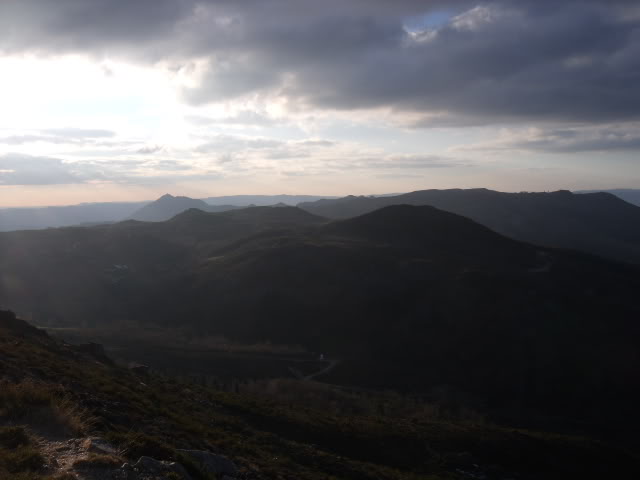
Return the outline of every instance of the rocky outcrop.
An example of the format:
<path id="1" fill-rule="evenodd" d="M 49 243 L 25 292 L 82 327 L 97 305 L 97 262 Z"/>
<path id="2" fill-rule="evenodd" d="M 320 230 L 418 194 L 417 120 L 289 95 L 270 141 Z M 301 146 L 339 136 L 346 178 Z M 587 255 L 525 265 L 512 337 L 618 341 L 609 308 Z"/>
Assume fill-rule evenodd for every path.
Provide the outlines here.
<path id="1" fill-rule="evenodd" d="M 203 474 L 226 480 L 234 480 L 238 475 L 238 469 L 234 463 L 224 456 L 205 451 L 193 450 L 176 450 L 178 462 L 162 461 L 143 455 L 134 463 L 125 463 L 121 452 L 103 438 L 96 436 L 61 441 L 41 439 L 39 447 L 47 462 L 46 473 L 53 475 L 66 474 L 80 480 L 153 480 L 169 478 L 177 480 L 194 480 L 181 462 L 196 468 Z"/>
<path id="2" fill-rule="evenodd" d="M 123 465 L 122 469 L 129 474 L 128 480 L 154 480 L 158 478 L 167 478 L 170 474 L 183 480 L 192 480 L 192 478 L 187 472 L 181 464 L 173 462 L 160 461 L 149 457 L 143 456 L 131 467 L 127 464 Z"/>
<path id="3" fill-rule="evenodd" d="M 9 310 L 0 310 L 0 329 L 9 330 L 14 336 L 23 338 L 32 337 L 47 337 L 46 332 L 33 326 L 26 322 L 16 317 L 15 313 Z"/>
<path id="4" fill-rule="evenodd" d="M 206 451 L 192 450 L 177 450 L 177 452 L 187 457 L 197 465 L 201 471 L 219 476 L 226 475 L 232 477 L 237 476 L 238 470 L 235 464 L 225 456 L 215 454 Z"/>
<path id="5" fill-rule="evenodd" d="M 96 360 L 103 364 L 112 365 L 113 361 L 108 357 L 104 349 L 103 345 L 94 342 L 90 342 L 85 344 L 81 344 L 73 347 L 74 350 L 88 355 L 92 357 Z"/>

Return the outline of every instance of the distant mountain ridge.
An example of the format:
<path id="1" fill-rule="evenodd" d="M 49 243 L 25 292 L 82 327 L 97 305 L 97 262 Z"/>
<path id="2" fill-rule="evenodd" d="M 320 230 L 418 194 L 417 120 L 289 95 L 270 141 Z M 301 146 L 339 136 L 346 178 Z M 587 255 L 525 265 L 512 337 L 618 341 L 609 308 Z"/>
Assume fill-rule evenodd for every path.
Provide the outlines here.
<path id="1" fill-rule="evenodd" d="M 602 190 L 583 190 L 575 191 L 574 193 L 584 194 L 585 193 L 595 193 L 602 192 L 609 193 L 618 197 L 625 201 L 640 207 L 640 189 L 604 189 Z"/>
<path id="2" fill-rule="evenodd" d="M 115 326 L 123 322 L 179 328 L 241 341 L 299 345 L 343 360 L 326 378 L 331 383 L 411 390 L 429 395 L 441 387 L 479 398 L 480 402 L 504 408 L 533 408 L 578 419 L 631 416 L 640 397 L 635 375 L 640 366 L 637 355 L 640 277 L 638 268 L 571 251 L 536 246 L 510 239 L 464 217 L 429 206 L 392 205 L 358 217 L 331 222 L 296 207 L 257 207 L 212 213 L 192 208 L 165 222 L 127 222 L 89 228 L 68 228 L 29 232 L 11 232 L 0 235 L 0 304 L 9 306 L 38 324 Z"/>
<path id="3" fill-rule="evenodd" d="M 301 203 L 299 207 L 320 216 L 337 219 L 358 216 L 386 206 L 402 204 L 413 205 L 428 205 L 469 218 L 499 233 L 515 239 L 545 246 L 574 249 L 622 261 L 640 263 L 640 207 L 632 205 L 609 193 L 596 193 L 574 194 L 568 191 L 524 193 L 506 193 L 483 189 L 452 189 L 448 190 L 426 190 L 388 197 L 360 197 L 350 196 L 333 200 L 321 200 L 310 203 Z"/>
<path id="4" fill-rule="evenodd" d="M 134 212 L 149 202 L 104 202 L 102 203 L 90 203 L 66 206 L 58 206 L 23 208 L 8 208 L 0 209 L 0 232 L 4 231 L 27 230 L 62 227 L 76 225 L 102 223 L 119 221 L 130 216 Z"/>
<path id="5" fill-rule="evenodd" d="M 210 197 L 201 199 L 210 205 L 224 205 L 229 204 L 239 206 L 266 206 L 275 205 L 280 203 L 291 206 L 295 206 L 300 203 L 305 202 L 311 202 L 323 199 L 330 199 L 339 197 L 310 195 L 294 195 L 282 194 L 280 195 L 237 195 Z"/>
<path id="6" fill-rule="evenodd" d="M 208 212 L 220 212 L 240 208 L 232 205 L 226 205 L 212 206 L 201 200 L 183 196 L 174 196 L 169 194 L 165 194 L 156 200 L 144 206 L 132 214 L 127 219 L 150 222 L 163 222 L 189 209 L 197 209 Z"/>
<path id="7" fill-rule="evenodd" d="M 640 364 L 630 357 L 640 336 L 637 319 L 640 314 L 635 291 L 640 288 L 639 269 L 576 252 L 538 247 L 509 239 L 465 218 L 427 206 L 388 206 L 359 217 L 293 230 L 265 232 L 213 251 L 184 278 L 177 278 L 154 298 L 167 299 L 165 305 L 155 307 L 154 318 L 172 326 L 177 318 L 194 323 L 195 328 L 250 341 L 269 340 L 278 343 L 299 343 L 317 351 L 327 351 L 345 361 L 326 381 L 352 383 L 381 388 L 428 389 L 436 385 L 454 386 L 496 404 L 538 405 L 566 415 L 589 416 L 597 403 L 615 404 L 628 413 L 635 407 L 621 397 L 640 399 L 640 391 L 629 376 Z M 585 374 L 600 371 L 602 376 Z"/>
<path id="8" fill-rule="evenodd" d="M 307 202 L 325 198 L 336 198 L 328 196 L 300 195 L 243 195 L 211 197 L 199 200 L 186 197 L 168 196 L 177 200 L 160 205 L 155 205 L 141 211 L 139 210 L 155 201 L 86 203 L 75 205 L 57 206 L 0 208 L 0 232 L 22 230 L 31 230 L 72 226 L 86 226 L 104 223 L 118 222 L 127 219 L 136 219 L 142 221 L 164 221 L 189 208 L 199 208 L 204 211 L 215 212 L 230 210 L 235 207 L 284 205 L 293 206 L 301 202 Z"/>

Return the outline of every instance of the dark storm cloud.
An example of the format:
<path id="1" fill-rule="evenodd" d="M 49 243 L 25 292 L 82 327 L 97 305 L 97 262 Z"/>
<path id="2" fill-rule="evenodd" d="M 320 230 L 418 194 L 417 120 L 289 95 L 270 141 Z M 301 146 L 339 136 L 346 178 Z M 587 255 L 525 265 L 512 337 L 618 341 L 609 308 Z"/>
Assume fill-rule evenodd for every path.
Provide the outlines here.
<path id="1" fill-rule="evenodd" d="M 631 123 L 627 125 L 618 125 L 593 127 L 536 129 L 532 131 L 513 135 L 509 138 L 483 145 L 473 145 L 459 150 L 520 150 L 556 153 L 607 152 L 625 152 L 640 151 L 640 125 L 636 123 Z"/>
<path id="2" fill-rule="evenodd" d="M 193 60 L 205 60 L 200 85 L 183 90 L 184 101 L 197 105 L 256 93 L 282 96 L 298 108 L 360 109 L 386 106 L 399 112 L 424 113 L 426 118 L 414 122 L 415 126 L 438 126 L 438 118 L 446 119 L 446 126 L 494 122 L 527 120 L 601 122 L 639 118 L 640 110 L 640 13 L 637 2 L 618 0 L 592 0 L 448 1 L 345 1 L 253 0 L 245 1 L 145 0 L 133 2 L 121 0 L 6 0 L 0 4 L 0 51 L 53 54 L 82 51 L 99 55 L 123 56 L 141 61 L 168 60 L 179 67 L 189 66 Z M 438 22 L 428 15 L 441 14 Z"/>

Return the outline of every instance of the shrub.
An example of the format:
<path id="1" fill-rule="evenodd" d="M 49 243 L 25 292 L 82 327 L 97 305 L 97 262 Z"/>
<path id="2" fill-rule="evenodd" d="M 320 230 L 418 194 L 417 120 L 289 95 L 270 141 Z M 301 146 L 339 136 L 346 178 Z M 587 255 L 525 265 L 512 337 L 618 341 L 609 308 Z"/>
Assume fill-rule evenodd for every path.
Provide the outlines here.
<path id="1" fill-rule="evenodd" d="M 15 473 L 34 471 L 40 470 L 45 461 L 44 459 L 36 449 L 30 446 L 24 446 L 13 450 L 0 450 L 0 474 L 3 470 L 13 474 Z"/>
<path id="2" fill-rule="evenodd" d="M 136 459 L 142 456 L 147 456 L 161 460 L 168 460 L 173 456 L 174 450 L 160 439 L 138 432 L 128 432 L 124 433 L 110 432 L 107 436 L 108 440 L 117 445 L 124 451 L 124 454 L 127 458 Z"/>
<path id="3" fill-rule="evenodd" d="M 17 448 L 21 446 L 26 446 L 30 444 L 30 440 L 25 430 L 21 427 L 0 427 L 0 447 L 8 449 L 13 449 Z"/>
<path id="4" fill-rule="evenodd" d="M 86 431 L 91 422 L 85 412 L 75 404 L 61 388 L 50 384 L 41 383 L 31 380 L 25 380 L 16 384 L 6 382 L 0 385 L 0 419 L 12 422 L 22 422 L 38 428 L 61 434 L 80 434 Z"/>

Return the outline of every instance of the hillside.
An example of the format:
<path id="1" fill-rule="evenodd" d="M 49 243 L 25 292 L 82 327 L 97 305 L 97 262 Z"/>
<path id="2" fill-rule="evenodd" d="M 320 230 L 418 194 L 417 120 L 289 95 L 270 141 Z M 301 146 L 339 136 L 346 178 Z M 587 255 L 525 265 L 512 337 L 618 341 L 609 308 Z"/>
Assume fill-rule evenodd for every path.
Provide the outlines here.
<path id="1" fill-rule="evenodd" d="M 466 219 L 428 207 L 393 206 L 353 219 L 293 233 L 267 233 L 222 249 L 192 273 L 169 287 L 174 298 L 182 298 L 178 311 L 165 304 L 163 322 L 170 323 L 179 316 L 201 329 L 247 340 L 270 340 L 277 343 L 300 343 L 316 351 L 326 352 L 345 360 L 330 376 L 333 381 L 383 388 L 391 387 L 433 394 L 445 385 L 452 395 L 469 395 L 489 409 L 533 410 L 583 421 L 603 422 L 605 417 L 636 418 L 632 399 L 640 398 L 633 374 L 640 366 L 634 353 L 640 337 L 639 308 L 634 296 L 640 285 L 639 270 L 580 254 L 531 246 L 504 237 Z M 616 406 L 614 410 L 598 411 L 598 405 Z"/>
<path id="2" fill-rule="evenodd" d="M 185 480 L 208 480 L 214 478 L 308 480 L 332 478 L 364 480 L 506 478 L 536 479 L 597 478 L 604 476 L 635 476 L 639 473 L 637 456 L 588 438 L 537 432 L 438 416 L 432 405 L 412 403 L 413 409 L 398 409 L 400 399 L 370 392 L 365 397 L 315 385 L 311 382 L 289 383 L 289 392 L 298 391 L 300 396 L 285 402 L 253 393 L 232 393 L 116 366 L 95 347 L 75 346 L 58 341 L 14 317 L 12 313 L 0 310 L 0 478 L 37 480 L 108 479 L 148 480 L 154 478 Z"/>
<path id="3" fill-rule="evenodd" d="M 148 202 L 106 202 L 104 203 L 92 203 L 76 205 L 32 208 L 10 208 L 0 209 L 0 232 L 6 231 L 39 229 L 60 227 L 84 224 L 90 224 L 116 222 L 128 217 L 134 212 L 144 206 Z"/>
<path id="4" fill-rule="evenodd" d="M 212 250 L 271 228 L 280 228 L 324 222 L 320 218 L 293 207 L 281 208 L 256 207 L 218 213 L 208 213 L 195 209 L 188 210 L 166 222 L 146 222 L 128 221 L 115 224 L 86 228 L 73 227 L 49 230 L 8 232 L 0 234 L 0 305 L 10 305 L 13 309 L 41 324 L 62 324 L 81 325 L 103 322 L 112 323 L 138 321 L 160 285 L 181 275 L 185 275 Z"/>
<path id="5" fill-rule="evenodd" d="M 606 189 L 604 190 L 584 190 L 576 191 L 575 193 L 583 194 L 586 193 L 595 193 L 602 192 L 609 193 L 618 197 L 627 202 L 640 207 L 640 189 Z"/>
<path id="6" fill-rule="evenodd" d="M 222 205 L 212 206 L 202 200 L 181 196 L 174 196 L 166 194 L 156 200 L 145 205 L 128 217 L 127 219 L 148 222 L 163 222 L 189 209 L 197 209 L 208 212 L 221 212 L 238 208 L 240 207 L 229 205 Z"/>
<path id="7" fill-rule="evenodd" d="M 573 194 L 567 191 L 544 193 L 505 193 L 482 189 L 427 190 L 386 197 L 346 197 L 334 200 L 320 200 L 316 202 L 299 204 L 299 207 L 317 215 L 329 218 L 348 218 L 364 214 L 386 206 L 402 204 L 413 205 L 428 205 L 467 217 L 499 233 L 518 240 L 550 247 L 574 249 L 621 261 L 640 263 L 640 208 L 630 204 L 613 195 L 606 193 Z"/>
<path id="8" fill-rule="evenodd" d="M 304 195 L 292 195 L 283 194 L 279 195 L 244 195 L 214 196 L 201 199 L 210 205 L 226 205 L 249 206 L 269 206 L 281 203 L 291 206 L 295 206 L 299 203 L 306 202 L 311 202 L 326 198 L 335 198 L 337 197 L 326 196 Z"/>
<path id="9" fill-rule="evenodd" d="M 636 407 L 640 394 L 634 375 L 640 368 L 636 347 L 640 341 L 640 307 L 636 299 L 640 278 L 637 268 L 574 252 L 538 247 L 512 240 L 468 219 L 427 206 L 391 206 L 356 218 L 330 223 L 294 207 L 258 207 L 214 214 L 191 210 L 162 223 L 125 222 L 109 226 L 0 235 L 2 277 L 0 301 L 28 315 L 38 324 L 111 327 L 122 333 L 130 325 L 159 325 L 191 332 L 197 336 L 222 335 L 234 341 L 295 345 L 342 360 L 324 379 L 335 383 L 370 388 L 392 388 L 437 398 L 456 398 L 497 418 L 540 425 L 555 417 L 568 429 L 580 425 L 592 432 L 613 424 L 621 432 L 639 425 Z"/>

